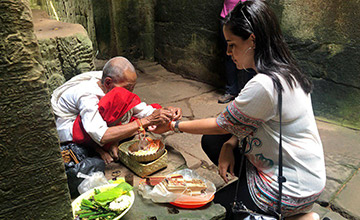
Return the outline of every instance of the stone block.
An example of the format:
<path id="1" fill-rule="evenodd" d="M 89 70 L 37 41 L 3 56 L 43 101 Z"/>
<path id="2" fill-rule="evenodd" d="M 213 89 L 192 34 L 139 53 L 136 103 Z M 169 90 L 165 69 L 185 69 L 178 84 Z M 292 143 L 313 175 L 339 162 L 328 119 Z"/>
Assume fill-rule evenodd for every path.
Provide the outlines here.
<path id="1" fill-rule="evenodd" d="M 66 179 L 63 162 L 61 157 L 58 139 L 53 116 L 50 108 L 49 91 L 46 84 L 46 75 L 41 62 L 41 56 L 36 37 L 33 30 L 32 15 L 29 5 L 29 1 L 20 1 L 12 0 L 1 3 L 0 12 L 0 31 L 0 107 L 2 116 L 0 118 L 0 219 L 72 219 L 69 190 Z"/>
<path id="2" fill-rule="evenodd" d="M 177 47 L 182 48 L 186 50 L 192 50 L 200 54 L 204 54 L 214 56 L 218 55 L 219 51 L 218 44 L 219 39 L 220 27 L 214 31 L 209 31 L 205 29 L 191 26 L 183 26 L 182 24 L 174 23 L 160 23 L 156 25 L 155 32 L 155 36 L 162 36 L 156 42 L 156 48 L 160 44 L 170 45 L 173 47 Z"/>
<path id="3" fill-rule="evenodd" d="M 312 98 L 315 115 L 325 118 L 331 121 L 335 121 L 341 125 L 356 128 L 360 128 L 360 120 L 354 120 L 360 118 L 360 100 L 356 97 L 359 97 L 360 93 L 359 89 L 330 81 L 322 79 L 316 79 L 318 80 L 313 80 L 314 84 L 314 91 L 312 95 Z"/>
<path id="4" fill-rule="evenodd" d="M 172 102 L 195 96 L 195 95 L 210 91 L 212 87 L 202 83 L 184 79 L 180 79 L 182 80 L 168 82 L 164 81 L 158 81 L 146 87 L 136 87 L 134 91 L 137 94 L 141 97 L 141 99 L 147 103 L 158 103 L 160 104 Z M 162 94 L 167 94 L 166 96 Z"/>
<path id="5" fill-rule="evenodd" d="M 48 17 L 46 13 L 40 10 L 33 10 L 34 20 L 34 29 L 37 37 L 42 59 L 42 62 L 45 69 L 45 73 L 49 87 L 51 92 L 57 87 L 74 76 L 83 72 L 95 70 L 93 50 L 92 43 L 87 34 L 86 30 L 81 25 L 77 24 L 66 23 L 50 19 Z"/>
<path id="6" fill-rule="evenodd" d="M 318 213 L 320 217 L 320 219 L 322 219 L 326 217 L 330 218 L 332 220 L 343 220 L 347 219 L 339 214 L 340 213 L 335 212 L 328 208 L 323 207 L 317 204 L 315 204 L 312 210 L 312 211 Z"/>
<path id="7" fill-rule="evenodd" d="M 191 26 L 208 30 L 212 31 L 216 31 L 218 29 L 219 23 L 220 14 L 223 2 L 214 0 L 206 1 L 206 2 L 199 0 L 181 0 L 177 1 L 177 4 L 169 4 L 170 0 L 158 0 L 155 9 L 155 22 L 159 22 L 163 23 L 167 22 L 179 24 L 183 26 Z M 182 33 L 179 30 L 178 33 Z"/>
<path id="8" fill-rule="evenodd" d="M 326 161 L 331 160 L 335 161 L 340 164 L 346 166 L 355 168 L 360 167 L 360 154 L 359 150 L 360 144 L 360 138 L 358 130 L 351 129 L 319 120 L 317 120 L 317 125 L 322 142 L 326 158 Z"/>
<path id="9" fill-rule="evenodd" d="M 314 77 L 315 87 L 313 94 L 313 101 L 315 114 L 338 123 L 355 128 L 359 128 L 359 115 L 355 115 L 359 110 L 359 106 L 358 100 L 360 80 L 359 76 L 360 70 L 360 63 L 357 57 L 359 56 L 360 38 L 359 23 L 354 21 L 360 18 L 360 14 L 355 12 L 360 9 L 358 2 L 354 0 L 345 2 L 313 1 L 309 2 L 288 0 L 290 1 L 273 2 L 272 6 L 276 11 L 280 21 L 281 27 L 292 52 L 298 60 L 300 65 L 306 74 Z"/>
<path id="10" fill-rule="evenodd" d="M 360 201 L 360 197 L 354 195 L 355 193 L 360 191 L 360 176 L 359 172 L 357 172 L 346 185 L 337 196 L 333 203 L 333 205 L 346 215 L 352 216 L 356 219 L 360 219 L 360 211 L 359 207 Z"/>
<path id="11" fill-rule="evenodd" d="M 94 21 L 98 22 L 94 25 L 105 31 L 103 32 L 97 31 L 100 36 L 99 41 L 100 48 L 108 52 L 108 56 L 122 55 L 132 60 L 136 60 L 142 58 L 153 60 L 154 54 L 154 24 L 153 20 L 154 16 L 154 2 L 141 0 L 141 1 L 130 0 L 120 1 L 113 0 L 105 4 L 108 10 L 96 10 L 95 17 L 100 16 Z M 103 23 L 97 23 L 107 21 L 111 23 L 110 28 L 106 29 L 102 27 Z M 99 56 L 105 56 L 105 54 L 100 54 Z M 109 46 L 108 50 L 105 49 Z"/>
<path id="12" fill-rule="evenodd" d="M 196 97 L 190 99 L 189 102 L 194 115 L 195 119 L 207 118 L 212 117 L 216 117 L 225 109 L 226 105 L 218 104 L 218 99 L 220 95 L 221 94 L 217 93 L 211 92 L 213 93 L 206 93 Z"/>
<path id="13" fill-rule="evenodd" d="M 331 179 L 327 179 L 325 188 L 320 197 L 318 200 L 319 203 L 325 206 L 326 206 L 334 199 L 336 195 L 343 185 L 343 184 Z"/>
<path id="14" fill-rule="evenodd" d="M 349 177 L 353 175 L 353 174 L 356 170 L 355 168 L 342 163 L 346 161 L 337 161 L 332 157 L 326 157 L 326 171 L 327 179 L 331 179 L 336 181 L 340 183 L 345 183 L 348 179 Z"/>
<path id="15" fill-rule="evenodd" d="M 159 62 L 170 71 L 174 72 L 188 78 L 194 79 L 198 81 L 205 82 L 212 85 L 217 86 L 223 85 L 223 79 L 220 77 L 219 73 L 222 65 L 220 60 L 208 55 L 200 54 L 195 51 L 189 50 L 184 50 L 183 48 L 179 48 L 173 47 L 170 49 L 168 45 L 162 45 L 155 51 L 155 55 L 159 57 Z"/>
<path id="16" fill-rule="evenodd" d="M 92 1 L 84 0 L 75 0 L 77 1 L 69 0 L 56 1 L 48 0 L 43 0 L 42 4 L 42 8 L 49 14 L 52 19 L 68 23 L 79 24 L 83 26 L 87 32 L 89 37 L 91 40 L 95 48 L 97 48 L 96 33 L 95 29 L 94 16 Z"/>

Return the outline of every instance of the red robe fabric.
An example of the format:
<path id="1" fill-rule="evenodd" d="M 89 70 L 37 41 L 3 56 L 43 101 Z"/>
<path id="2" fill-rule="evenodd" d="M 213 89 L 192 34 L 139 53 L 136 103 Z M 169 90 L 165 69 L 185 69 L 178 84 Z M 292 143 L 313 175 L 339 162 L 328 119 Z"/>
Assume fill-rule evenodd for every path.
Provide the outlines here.
<path id="1" fill-rule="evenodd" d="M 98 104 L 99 108 L 99 113 L 107 123 L 108 126 L 120 125 L 121 123 L 119 119 L 125 115 L 125 113 L 137 105 L 141 103 L 140 98 L 135 94 L 121 87 L 116 87 L 109 92 L 102 98 L 100 100 Z M 78 115 L 74 123 L 73 130 L 73 142 L 79 144 L 92 146 L 96 144 L 85 130 L 81 121 L 80 115 Z M 108 150 L 111 144 L 107 144 L 103 147 L 105 151 Z M 151 104 L 155 108 L 161 108 L 161 106 L 157 104 Z M 132 121 L 136 119 L 133 116 L 131 120 Z"/>

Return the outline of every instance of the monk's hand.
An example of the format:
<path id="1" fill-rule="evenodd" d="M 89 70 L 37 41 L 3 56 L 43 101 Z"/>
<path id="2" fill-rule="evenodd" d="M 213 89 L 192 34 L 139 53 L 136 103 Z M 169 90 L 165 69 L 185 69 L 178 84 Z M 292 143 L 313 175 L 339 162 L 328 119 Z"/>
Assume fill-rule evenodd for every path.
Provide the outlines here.
<path id="1" fill-rule="evenodd" d="M 168 109 L 173 113 L 173 117 L 172 120 L 175 121 L 180 120 L 182 117 L 182 112 L 181 108 L 169 106 L 165 108 Z"/>
<path id="2" fill-rule="evenodd" d="M 237 137 L 234 136 L 231 138 L 226 142 L 224 144 L 221 149 L 218 162 L 219 173 L 226 183 L 229 181 L 227 174 L 227 172 L 228 170 L 230 174 L 234 176 L 234 170 L 235 160 L 233 151 L 234 149 L 238 144 L 238 142 Z"/>
<path id="3" fill-rule="evenodd" d="M 149 121 L 149 126 L 155 125 L 157 126 L 162 124 L 166 124 L 170 122 L 171 121 L 173 117 L 173 113 L 172 111 L 168 109 L 163 108 L 161 109 L 157 109 L 150 115 L 144 118 Z"/>

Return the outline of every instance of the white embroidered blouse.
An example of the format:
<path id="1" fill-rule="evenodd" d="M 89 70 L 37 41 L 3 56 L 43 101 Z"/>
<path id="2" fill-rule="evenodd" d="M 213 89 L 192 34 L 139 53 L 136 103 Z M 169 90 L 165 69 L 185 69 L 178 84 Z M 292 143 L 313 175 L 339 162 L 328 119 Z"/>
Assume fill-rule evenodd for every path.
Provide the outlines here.
<path id="1" fill-rule="evenodd" d="M 278 171 L 279 122 L 278 107 L 278 96 L 271 78 L 263 74 L 257 74 L 248 82 L 234 101 L 228 105 L 224 111 L 218 116 L 217 121 L 218 125 L 241 139 L 248 135 L 248 145 L 246 151 L 246 155 L 249 161 L 256 167 L 261 180 L 275 190 L 278 191 L 278 183 L 277 179 Z M 284 195 L 301 198 L 317 194 L 322 191 L 325 186 L 326 178 L 323 149 L 313 112 L 310 94 L 306 94 L 297 83 L 292 90 L 283 78 L 279 77 L 284 88 L 283 94 L 282 115 L 283 165 L 283 173 L 287 180 L 283 185 L 283 191 Z"/>

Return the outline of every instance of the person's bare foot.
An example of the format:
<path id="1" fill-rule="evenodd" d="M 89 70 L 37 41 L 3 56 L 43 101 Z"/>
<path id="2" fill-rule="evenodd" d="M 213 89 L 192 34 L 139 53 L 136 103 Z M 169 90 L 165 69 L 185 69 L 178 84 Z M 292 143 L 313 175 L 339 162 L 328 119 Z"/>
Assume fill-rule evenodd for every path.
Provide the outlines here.
<path id="1" fill-rule="evenodd" d="M 111 146 L 109 150 L 109 152 L 114 161 L 117 161 L 119 159 L 118 152 L 119 154 L 119 149 L 117 144 L 115 144 Z"/>
<path id="2" fill-rule="evenodd" d="M 96 150 L 100 155 L 100 157 L 104 160 L 105 164 L 109 164 L 114 161 L 113 157 L 107 152 L 102 149 L 103 148 L 97 147 Z"/>

